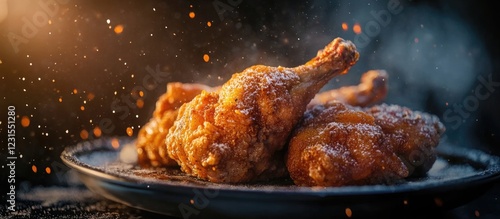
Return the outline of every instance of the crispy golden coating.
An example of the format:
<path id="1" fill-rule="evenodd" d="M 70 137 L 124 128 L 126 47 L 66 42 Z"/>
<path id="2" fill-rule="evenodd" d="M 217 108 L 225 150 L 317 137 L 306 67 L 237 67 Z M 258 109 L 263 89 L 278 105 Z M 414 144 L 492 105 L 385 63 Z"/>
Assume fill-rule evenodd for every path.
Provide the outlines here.
<path id="1" fill-rule="evenodd" d="M 381 128 L 375 124 L 375 119 L 361 110 L 357 110 L 339 102 L 331 102 L 326 106 L 318 105 L 305 113 L 304 118 L 292 135 L 289 145 L 286 159 L 287 167 L 291 177 L 297 185 L 306 186 L 333 186 L 356 185 L 383 183 L 390 183 L 408 176 L 408 171 L 405 165 L 394 152 L 383 144 L 385 136 Z"/>
<path id="2" fill-rule="evenodd" d="M 297 185 L 310 186 L 334 186 L 391 183 L 396 182 L 413 174 L 417 171 L 424 173 L 429 170 L 436 158 L 434 148 L 438 145 L 440 137 L 444 131 L 444 127 L 437 117 L 428 114 L 410 110 L 404 107 L 383 104 L 369 108 L 352 107 L 339 102 L 330 102 L 325 105 L 318 105 L 306 112 L 304 118 L 292 135 L 286 159 L 288 169 L 291 177 Z"/>
<path id="3" fill-rule="evenodd" d="M 177 116 L 178 109 L 182 104 L 191 100 L 203 90 L 210 90 L 219 89 L 220 87 L 214 88 L 201 84 L 194 84 L 175 82 L 167 84 L 167 92 L 158 99 L 155 110 L 152 117 L 149 122 L 144 125 L 139 132 L 137 143 L 137 148 L 139 156 L 138 162 L 142 166 L 177 166 L 176 162 L 168 157 L 164 140 L 169 128 L 171 127 Z M 385 71 L 381 70 L 372 70 L 363 74 L 360 85 L 354 86 L 350 86 L 323 92 L 317 95 L 310 103 L 308 107 L 337 100 L 355 106 L 363 106 L 370 105 L 384 98 L 387 90 L 387 75 Z"/>
<path id="4" fill-rule="evenodd" d="M 384 104 L 364 109 L 364 110 L 375 118 L 375 123 L 382 128 L 385 135 L 384 144 L 391 146 L 393 150 L 407 166 L 410 175 L 418 175 L 425 174 L 432 166 L 436 159 L 436 155 L 435 148 L 439 143 L 441 135 L 445 132 L 445 127 L 436 116 L 421 112 L 409 110 L 409 108 L 395 105 Z"/>
<path id="5" fill-rule="evenodd" d="M 196 177 L 214 182 L 238 183 L 279 177 L 287 174 L 283 159 L 283 148 L 291 131 L 303 115 L 306 106 L 318 91 L 333 77 L 346 72 L 357 60 L 359 55 L 351 42 L 338 38 L 328 45 L 314 58 L 304 65 L 293 68 L 279 67 L 271 67 L 259 65 L 247 68 L 242 73 L 237 73 L 216 92 L 203 92 L 192 100 L 181 107 L 177 118 L 166 137 L 167 153 L 181 166 L 181 170 Z"/>
<path id="6" fill-rule="evenodd" d="M 165 139 L 169 129 L 173 124 L 177 116 L 178 108 L 183 104 L 191 100 L 203 90 L 211 91 L 210 90 L 219 89 L 200 84 L 184 84 L 177 82 L 167 84 L 167 92 L 160 97 L 156 103 L 156 107 L 152 117 L 139 131 L 136 144 L 138 155 L 138 164 L 144 167 L 153 166 L 177 166 L 176 162 L 170 158 L 166 152 Z"/>
<path id="7" fill-rule="evenodd" d="M 322 92 L 316 95 L 313 100 L 309 103 L 308 108 L 312 108 L 313 106 L 321 104 L 325 104 L 332 101 L 336 101 L 348 104 L 348 105 L 355 106 L 365 107 L 379 102 L 385 98 L 387 94 L 388 86 L 387 84 L 388 80 L 388 73 L 384 70 L 370 70 L 362 75 L 360 84 L 353 86 L 347 86 Z"/>

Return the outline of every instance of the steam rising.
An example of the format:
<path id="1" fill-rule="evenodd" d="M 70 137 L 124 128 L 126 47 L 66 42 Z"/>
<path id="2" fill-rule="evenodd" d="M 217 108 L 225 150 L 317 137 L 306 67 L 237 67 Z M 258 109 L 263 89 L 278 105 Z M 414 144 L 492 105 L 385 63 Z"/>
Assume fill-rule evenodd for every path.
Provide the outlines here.
<path id="1" fill-rule="evenodd" d="M 468 27 L 463 22 L 453 16 L 441 14 L 434 9 L 424 7 L 408 9 L 404 12 L 406 19 L 399 22 L 394 22 L 394 31 L 384 32 L 380 36 L 382 40 L 376 53 L 377 57 L 370 64 L 380 63 L 394 69 L 393 74 L 394 82 L 398 92 L 391 92 L 392 96 L 405 104 L 420 108 L 425 104 L 429 94 L 434 96 L 437 105 L 445 106 L 447 102 L 457 102 L 466 94 L 475 81 L 476 76 L 490 66 L 489 61 L 482 44 Z M 410 92 L 402 91 L 407 87 L 411 88 Z"/>
<path id="2" fill-rule="evenodd" d="M 138 156 L 136 148 L 135 142 L 125 144 L 119 154 L 119 158 L 121 162 L 129 164 L 133 164 L 137 163 Z"/>
<path id="3" fill-rule="evenodd" d="M 331 13 L 329 26 L 341 26 L 342 22 L 348 22 L 351 26 L 358 22 L 362 28 L 362 33 L 357 35 L 350 30 L 344 31 L 336 29 L 344 37 L 356 43 L 360 52 L 360 60 L 346 77 L 341 78 L 345 82 L 338 84 L 356 84 L 362 72 L 372 69 L 386 69 L 389 74 L 389 94 L 386 102 L 392 102 L 427 111 L 429 105 L 437 106 L 441 112 L 447 103 L 459 102 L 475 82 L 477 75 L 486 71 L 492 66 L 486 54 L 483 43 L 477 39 L 473 29 L 462 20 L 454 14 L 424 6 L 407 5 L 405 1 L 378 1 L 369 3 L 364 7 L 347 4 L 339 5 L 338 13 Z M 361 41 L 362 35 L 368 42 Z"/>
<path id="4" fill-rule="evenodd" d="M 221 83 L 228 79 L 230 74 L 254 64 L 278 65 L 291 67 L 301 64 L 315 56 L 316 52 L 335 37 L 342 37 L 354 42 L 360 52 L 360 59 L 347 75 L 340 76 L 329 83 L 324 89 L 336 88 L 341 86 L 357 84 L 363 72 L 373 69 L 385 69 L 389 74 L 389 93 L 386 101 L 441 115 L 449 103 L 460 102 L 474 84 L 478 75 L 486 73 L 492 66 L 486 54 L 485 47 L 471 26 L 451 11 L 441 10 L 424 5 L 419 5 L 406 1 L 389 0 L 385 1 L 368 1 L 362 4 L 353 4 L 346 2 L 334 3 L 323 1 L 314 1 L 305 13 L 298 13 L 289 5 L 282 5 L 287 11 L 279 13 L 259 9 L 259 16 L 269 19 L 259 26 L 245 23 L 234 33 L 244 36 L 244 44 L 233 43 L 233 49 L 224 61 L 227 63 L 222 72 L 216 68 L 212 75 L 222 75 Z M 361 34 L 355 34 L 353 26 L 361 26 Z M 229 23 L 236 19 L 229 18 L 224 21 Z M 242 56 L 231 56 L 231 54 L 242 54 Z"/>

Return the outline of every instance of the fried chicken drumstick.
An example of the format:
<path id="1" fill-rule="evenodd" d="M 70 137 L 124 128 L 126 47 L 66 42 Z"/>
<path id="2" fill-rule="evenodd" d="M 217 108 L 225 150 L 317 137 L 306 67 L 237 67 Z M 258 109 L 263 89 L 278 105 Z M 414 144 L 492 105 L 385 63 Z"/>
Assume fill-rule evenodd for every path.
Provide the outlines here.
<path id="1" fill-rule="evenodd" d="M 361 78 L 361 83 L 355 86 L 347 86 L 322 92 L 316 95 L 313 100 L 309 103 L 308 108 L 312 108 L 316 105 L 325 104 L 332 101 L 336 101 L 348 104 L 348 105 L 355 106 L 365 107 L 371 105 L 380 101 L 385 98 L 388 88 L 387 82 L 388 78 L 388 73 L 384 70 L 370 70 L 363 74 Z"/>
<path id="2" fill-rule="evenodd" d="M 156 103 L 156 107 L 152 117 L 140 130 L 137 138 L 136 145 L 138 156 L 138 163 L 140 166 L 147 167 L 151 166 L 155 167 L 162 166 L 177 166 L 176 162 L 170 158 L 166 152 L 165 139 L 169 129 L 173 124 L 177 117 L 178 108 L 183 104 L 190 101 L 203 90 L 210 91 L 218 89 L 218 87 L 214 88 L 201 84 L 185 84 L 177 82 L 167 83 L 167 92 L 160 97 Z"/>
<path id="3" fill-rule="evenodd" d="M 250 67 L 239 73 L 234 74 L 230 80 L 223 84 L 219 91 L 211 92 L 203 91 L 191 101 L 180 107 L 177 118 L 166 137 L 166 144 L 168 155 L 178 163 L 183 171 L 193 176 L 214 182 L 239 183 L 278 177 L 285 175 L 286 171 L 283 159 L 283 148 L 292 129 L 302 117 L 307 105 L 318 91 L 334 76 L 345 73 L 358 59 L 359 55 L 354 45 L 349 41 L 337 38 L 329 44 L 314 58 L 305 64 L 294 68 L 278 67 L 271 67 L 259 65 Z"/>
<path id="4" fill-rule="evenodd" d="M 439 144 L 439 139 L 444 130 L 443 124 L 433 115 L 410 110 L 404 107 L 383 104 L 369 108 L 354 107 L 338 102 L 330 102 L 325 105 L 318 105 L 306 112 L 302 121 L 292 135 L 289 145 L 286 160 L 290 176 L 297 185 L 308 186 L 333 186 L 356 185 L 385 183 L 390 184 L 414 174 L 416 170 L 423 172 L 428 171 L 436 159 L 434 149 Z"/>
<path id="5" fill-rule="evenodd" d="M 165 138 L 170 128 L 177 117 L 178 108 L 183 104 L 190 101 L 203 90 L 210 91 L 215 91 L 221 87 L 211 87 L 201 84 L 193 84 L 187 83 L 173 82 L 167 84 L 167 92 L 158 99 L 155 110 L 151 119 L 140 130 L 137 139 L 138 164 L 144 167 L 177 166 L 176 162 L 170 158 L 166 152 Z M 360 84 L 355 86 L 342 87 L 338 89 L 329 90 L 315 95 L 314 99 L 309 103 L 308 108 L 321 104 L 325 104 L 332 101 L 339 101 L 354 106 L 367 106 L 377 102 L 384 98 L 387 92 L 387 73 L 383 70 L 370 70 L 362 75 Z"/>

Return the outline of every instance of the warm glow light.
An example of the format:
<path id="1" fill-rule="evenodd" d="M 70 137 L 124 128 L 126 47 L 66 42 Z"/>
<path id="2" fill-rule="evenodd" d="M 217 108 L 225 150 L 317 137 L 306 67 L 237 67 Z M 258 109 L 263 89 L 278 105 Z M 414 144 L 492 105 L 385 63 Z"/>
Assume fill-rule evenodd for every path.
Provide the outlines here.
<path id="1" fill-rule="evenodd" d="M 117 34 L 121 34 L 123 32 L 124 28 L 124 26 L 120 24 L 121 25 L 116 25 L 114 28 L 114 32 Z"/>
<path id="2" fill-rule="evenodd" d="M 132 136 L 133 134 L 133 129 L 131 127 L 127 127 L 126 130 L 126 132 L 128 136 Z"/>
<path id="3" fill-rule="evenodd" d="M 90 101 L 94 99 L 95 97 L 95 95 L 91 92 L 87 94 L 87 99 Z"/>
<path id="4" fill-rule="evenodd" d="M 138 99 L 137 98 L 136 105 L 139 109 L 142 109 L 144 105 L 144 101 L 142 99 Z"/>
<path id="5" fill-rule="evenodd" d="M 139 95 L 140 97 L 144 97 L 144 93 L 141 89 L 141 91 L 139 91 Z"/>
<path id="6" fill-rule="evenodd" d="M 60 102 L 64 101 L 63 100 L 61 96 L 58 100 Z"/>
<path id="7" fill-rule="evenodd" d="M 87 139 L 89 134 L 87 130 L 83 129 L 80 133 L 80 137 L 84 140 Z"/>
<path id="8" fill-rule="evenodd" d="M 352 215 L 352 210 L 350 208 L 346 208 L 345 211 L 346 216 L 350 218 Z"/>
<path id="9" fill-rule="evenodd" d="M 190 12 L 189 15 L 189 17 L 193 19 L 194 17 L 195 19 L 195 13 L 194 12 Z"/>
<path id="10" fill-rule="evenodd" d="M 7 17 L 8 13 L 8 11 L 7 0 L 0 0 L 0 23 Z"/>
<path id="11" fill-rule="evenodd" d="M 210 58 L 208 54 L 204 54 L 203 56 L 203 60 L 206 62 L 208 62 Z"/>
<path id="12" fill-rule="evenodd" d="M 48 175 L 49 173 L 50 175 L 51 171 L 50 167 L 46 167 L 45 170 Z"/>
<path id="13" fill-rule="evenodd" d="M 111 146 L 116 149 L 118 149 L 120 145 L 119 141 L 117 140 L 119 139 L 113 138 L 111 142 Z"/>
<path id="14" fill-rule="evenodd" d="M 80 108 L 81 111 L 84 111 L 85 109 L 84 105 L 83 107 L 82 105 Z"/>
<path id="15" fill-rule="evenodd" d="M 343 30 L 346 31 L 348 30 L 348 24 L 345 22 L 343 22 L 342 25 L 341 24 Z"/>
<path id="16" fill-rule="evenodd" d="M 96 137 L 100 137 L 102 134 L 102 132 L 100 128 L 99 127 L 95 127 L 93 130 L 93 132 Z"/>
<path id="17" fill-rule="evenodd" d="M 21 123 L 22 127 L 28 127 L 30 124 L 30 120 L 27 116 L 23 116 L 21 119 Z"/>
<path id="18" fill-rule="evenodd" d="M 361 24 L 357 23 L 355 24 L 354 24 L 353 28 L 353 32 L 357 34 L 361 34 L 362 30 L 360 25 Z"/>
<path id="19" fill-rule="evenodd" d="M 209 20 L 207 23 L 208 28 L 209 27 L 213 26 L 212 25 L 212 24 Z"/>
<path id="20" fill-rule="evenodd" d="M 37 173 L 37 167 L 34 165 L 32 165 L 32 171 L 35 173 Z"/>

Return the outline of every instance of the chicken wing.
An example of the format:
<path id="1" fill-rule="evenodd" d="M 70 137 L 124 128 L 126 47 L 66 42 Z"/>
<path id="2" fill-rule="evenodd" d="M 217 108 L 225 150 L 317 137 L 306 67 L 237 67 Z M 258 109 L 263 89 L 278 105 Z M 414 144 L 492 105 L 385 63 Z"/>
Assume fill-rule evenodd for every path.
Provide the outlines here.
<path id="1" fill-rule="evenodd" d="M 383 104 L 369 108 L 352 107 L 339 102 L 330 102 L 325 105 L 318 105 L 307 111 L 302 122 L 298 125 L 291 138 L 286 158 L 287 166 L 291 177 L 297 185 L 310 186 L 332 186 L 355 185 L 384 183 L 388 184 L 397 182 L 415 173 L 415 171 L 424 172 L 428 171 L 436 159 L 434 148 L 438 145 L 440 136 L 444 131 L 444 127 L 437 117 L 429 114 L 413 111 L 401 106 Z"/>
<path id="2" fill-rule="evenodd" d="M 348 104 L 352 106 L 356 106 L 365 107 L 376 103 L 384 99 L 387 94 L 388 86 L 387 84 L 388 80 L 388 73 L 384 70 L 370 70 L 362 75 L 360 84 L 355 86 L 347 86 L 322 92 L 316 95 L 310 103 L 309 102 L 308 108 L 311 108 L 316 105 L 321 104 L 325 104 L 332 101 L 337 101 Z"/>
<path id="3" fill-rule="evenodd" d="M 203 92 L 191 101 L 180 107 L 177 119 L 169 131 L 166 138 L 167 151 L 170 157 L 177 161 L 183 171 L 196 177 L 214 182 L 239 183 L 278 177 L 285 175 L 286 171 L 283 159 L 283 148 L 292 129 L 298 123 L 304 112 L 307 105 L 318 91 L 334 76 L 345 73 L 358 59 L 359 55 L 354 45 L 349 41 L 337 38 L 320 51 L 318 55 L 303 65 L 294 68 L 278 67 L 271 67 L 259 65 L 250 67 L 241 72 L 235 74 L 216 92 Z"/>
<path id="4" fill-rule="evenodd" d="M 152 167 L 163 166 L 177 166 L 176 162 L 170 158 L 166 152 L 165 139 L 169 129 L 173 124 L 177 116 L 178 108 L 183 104 L 191 100 L 203 90 L 209 91 L 219 89 L 200 84 L 185 84 L 178 82 L 167 84 L 167 92 L 161 96 L 159 98 L 156 103 L 156 107 L 151 118 L 140 130 L 137 137 L 136 146 L 138 154 L 138 164 L 143 167 L 154 166 Z"/>

